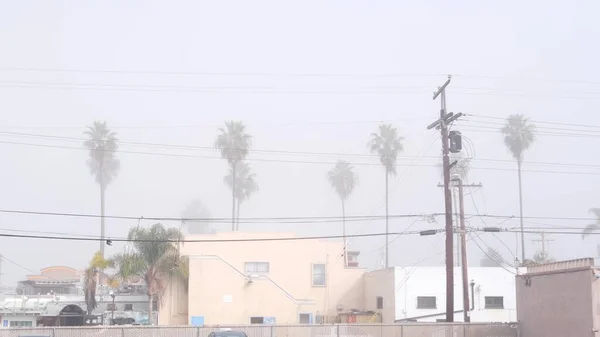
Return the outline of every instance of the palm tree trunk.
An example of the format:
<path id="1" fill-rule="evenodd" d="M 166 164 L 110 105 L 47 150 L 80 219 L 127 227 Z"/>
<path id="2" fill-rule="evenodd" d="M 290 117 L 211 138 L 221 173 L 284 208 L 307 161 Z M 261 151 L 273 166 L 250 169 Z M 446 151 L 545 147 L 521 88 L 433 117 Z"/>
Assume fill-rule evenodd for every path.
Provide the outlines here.
<path id="1" fill-rule="evenodd" d="M 342 206 L 342 229 L 343 243 L 344 247 L 343 249 L 344 263 L 344 267 L 348 267 L 347 250 L 346 230 L 345 215 L 345 202 L 343 198 L 342 198 L 341 202 Z"/>
<path id="2" fill-rule="evenodd" d="M 106 189 L 103 183 L 101 183 L 100 188 L 101 216 L 101 233 L 100 248 L 100 252 L 103 259 L 105 256 L 105 202 L 105 189 Z"/>
<path id="3" fill-rule="evenodd" d="M 153 303 L 154 297 L 152 293 L 150 292 L 149 291 L 148 298 L 148 323 L 149 325 L 153 325 L 154 323 L 154 318 L 153 314 L 154 312 Z"/>
<path id="4" fill-rule="evenodd" d="M 386 224 L 385 233 L 385 268 L 389 268 L 389 212 L 389 194 L 388 183 L 389 177 L 389 173 L 386 169 L 385 180 L 385 209 L 386 215 L 385 220 Z"/>
<path id="5" fill-rule="evenodd" d="M 239 225 L 240 209 L 241 203 L 238 197 L 237 202 L 236 219 L 236 230 L 239 231 Z"/>
<path id="6" fill-rule="evenodd" d="M 236 182 L 237 178 L 236 173 L 236 164 L 235 161 L 232 165 L 232 231 L 236 231 L 235 223 L 235 219 L 236 199 L 235 195 L 236 187 Z"/>
<path id="7" fill-rule="evenodd" d="M 523 220 L 523 208 L 522 191 L 522 187 L 521 166 L 522 166 L 521 159 L 517 159 L 518 167 L 518 174 L 519 194 L 520 216 L 520 220 L 521 242 L 521 246 L 522 262 L 526 261 L 525 260 L 525 246 L 524 244 L 525 240 Z"/>

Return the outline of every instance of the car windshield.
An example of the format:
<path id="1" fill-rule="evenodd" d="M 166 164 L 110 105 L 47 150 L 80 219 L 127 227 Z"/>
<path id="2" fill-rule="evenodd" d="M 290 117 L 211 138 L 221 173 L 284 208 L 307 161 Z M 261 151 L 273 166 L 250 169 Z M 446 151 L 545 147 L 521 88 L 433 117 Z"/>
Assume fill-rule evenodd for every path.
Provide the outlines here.
<path id="1" fill-rule="evenodd" d="M 247 336 L 244 332 L 238 331 L 217 331 L 219 332 L 214 332 L 213 337 L 247 337 Z"/>

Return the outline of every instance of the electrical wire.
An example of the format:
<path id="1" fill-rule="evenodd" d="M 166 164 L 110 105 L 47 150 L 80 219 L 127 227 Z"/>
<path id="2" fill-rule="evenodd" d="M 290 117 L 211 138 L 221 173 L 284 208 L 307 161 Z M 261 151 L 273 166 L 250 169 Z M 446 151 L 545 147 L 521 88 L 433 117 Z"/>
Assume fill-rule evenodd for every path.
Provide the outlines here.
<path id="1" fill-rule="evenodd" d="M 32 235 L 12 234 L 0 233 L 0 237 L 31 239 L 61 240 L 74 241 L 104 241 L 109 240 L 113 242 L 152 242 L 161 243 L 165 242 L 180 243 L 209 243 L 238 242 L 256 242 L 279 241 L 323 240 L 328 239 L 338 239 L 343 238 L 343 235 L 317 236 L 289 237 L 253 238 L 229 239 L 201 239 L 169 240 L 149 240 L 122 238 L 117 238 L 107 237 L 103 239 L 102 238 L 86 237 L 62 236 Z M 420 235 L 421 231 L 407 231 L 403 232 L 381 233 L 355 234 L 351 234 L 344 236 L 347 237 L 372 237 L 390 235 Z M 440 233 L 443 230 L 437 229 L 432 229 Z"/>
<path id="2" fill-rule="evenodd" d="M 127 216 L 105 215 L 103 218 L 131 220 L 176 221 L 223 221 L 230 222 L 232 218 L 194 218 L 146 216 Z M 240 219 L 246 221 L 275 221 L 279 222 L 289 220 L 314 220 L 315 222 L 342 221 L 342 216 L 297 216 L 295 217 L 249 217 Z M 0 209 L 0 213 L 5 213 L 48 216 L 80 217 L 87 218 L 101 218 L 102 215 L 83 213 L 48 212 L 38 211 Z M 597 218 L 583 217 L 551 216 L 523 216 L 524 219 L 553 220 L 590 221 L 597 221 Z M 442 211 L 433 213 L 409 214 L 391 214 L 387 216 L 390 218 L 410 218 L 435 217 L 445 215 Z M 381 215 L 375 216 L 369 215 L 365 216 L 357 215 L 347 215 L 345 221 L 366 221 L 372 219 L 385 219 L 386 215 Z M 475 214 L 465 213 L 465 218 L 480 217 L 502 219 L 517 217 L 515 215 L 485 214 Z"/>

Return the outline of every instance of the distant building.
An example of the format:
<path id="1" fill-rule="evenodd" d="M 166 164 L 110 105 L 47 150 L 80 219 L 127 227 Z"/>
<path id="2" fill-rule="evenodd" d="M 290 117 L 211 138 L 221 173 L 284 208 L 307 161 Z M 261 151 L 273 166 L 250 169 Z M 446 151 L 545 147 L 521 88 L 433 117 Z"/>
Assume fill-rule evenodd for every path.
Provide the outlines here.
<path id="1" fill-rule="evenodd" d="M 81 295 L 82 273 L 72 268 L 61 266 L 54 266 L 42 269 L 40 274 L 36 275 L 27 275 L 27 280 L 19 281 L 17 287 L 17 293 L 28 296 L 35 295 L 57 294 L 72 295 Z"/>
<path id="2" fill-rule="evenodd" d="M 361 308 L 363 300 L 363 277 L 365 270 L 358 267 L 356 251 L 348 254 L 351 267 L 344 266 L 344 247 L 342 241 L 306 240 L 284 240 L 294 234 L 253 233 L 228 232 L 210 235 L 192 236 L 187 239 L 215 240 L 216 242 L 184 243 L 181 252 L 189 257 L 189 291 L 183 282 L 173 278 L 168 282 L 169 286 L 163 298 L 158 323 L 168 325 L 190 324 L 194 325 L 231 324 L 303 324 L 326 322 L 337 319 L 339 314 Z M 244 241 L 228 244 L 218 240 L 262 239 L 269 237 L 270 241 Z"/>
<path id="3" fill-rule="evenodd" d="M 527 267 L 527 272 L 516 277 L 516 285 L 518 324 L 522 336 L 533 337 L 545 337 L 598 336 L 600 329 L 600 268 L 594 267 L 594 258 L 562 261 Z"/>
<path id="4" fill-rule="evenodd" d="M 105 284 L 98 286 L 96 293 L 97 306 L 89 316 L 87 312 L 87 307 L 83 290 L 83 273 L 72 268 L 61 266 L 55 266 L 42 269 L 40 275 L 28 275 L 26 280 L 18 282 L 16 294 L 5 294 L 0 302 L 0 328 L 44 326 L 67 326 L 109 324 L 114 312 L 115 324 L 148 323 L 148 299 L 145 286 L 138 284 L 126 284 L 115 290 L 114 307 L 113 300 L 109 293 L 109 289 Z"/>
<path id="5" fill-rule="evenodd" d="M 364 283 L 365 291 L 364 310 L 376 310 L 381 313 L 383 323 L 406 322 L 433 322 L 445 320 L 446 298 L 446 275 L 444 266 L 426 266 L 422 267 L 394 267 L 366 273 Z M 471 310 L 470 316 L 472 322 L 514 322 L 516 318 L 516 301 L 514 273 L 502 267 L 468 267 Z M 455 310 L 454 319 L 457 323 L 463 321 L 463 305 L 461 268 L 454 267 L 454 304 Z"/>

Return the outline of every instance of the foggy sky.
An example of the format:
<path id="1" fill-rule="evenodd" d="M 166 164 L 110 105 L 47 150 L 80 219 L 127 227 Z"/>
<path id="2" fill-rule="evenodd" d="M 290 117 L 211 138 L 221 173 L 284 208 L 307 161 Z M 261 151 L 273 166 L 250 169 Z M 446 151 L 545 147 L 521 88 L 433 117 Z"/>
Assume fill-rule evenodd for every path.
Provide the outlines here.
<path id="1" fill-rule="evenodd" d="M 439 115 L 439 102 L 431 99 L 432 92 L 446 80 L 446 74 L 455 74 L 448 91 L 448 111 L 503 118 L 517 112 L 539 121 L 600 125 L 598 88 L 600 78 L 597 15 L 600 5 L 593 1 L 509 1 L 499 2 L 459 1 L 170 1 L 21 1 L 0 1 L 0 131 L 82 138 L 83 129 L 95 120 L 106 120 L 122 141 L 212 147 L 219 125 L 230 119 L 245 121 L 255 149 L 313 152 L 368 154 L 367 143 L 379 121 L 390 121 L 404 138 L 404 156 L 424 156 L 418 160 L 401 158 L 398 163 L 429 166 L 400 167 L 390 186 L 390 214 L 442 212 L 443 204 L 439 170 L 439 133 L 424 128 Z M 214 158 L 195 158 L 119 153 L 121 172 L 107 190 L 107 215 L 178 217 L 193 198 L 203 201 L 213 217 L 230 217 L 230 190 L 221 182 L 228 168 L 215 149 L 183 150 L 122 144 L 122 151 L 194 155 Z M 0 209 L 99 214 L 99 190 L 86 165 L 87 151 L 1 143 L 13 142 L 81 148 L 81 141 L 0 134 Z M 578 172 L 569 174 L 523 172 L 524 215 L 556 217 L 588 217 L 588 208 L 600 206 L 600 170 L 563 164 L 597 164 L 598 138 L 542 135 L 525 155 L 524 170 Z M 255 159 L 334 162 L 341 159 L 356 163 L 378 163 L 377 158 L 251 153 L 249 159 L 261 189 L 242 205 L 240 217 L 341 216 L 340 201 L 325 177 L 332 164 L 264 162 Z M 503 144 L 498 125 L 468 123 L 456 124 L 475 146 L 469 182 L 482 182 L 484 189 L 466 198 L 466 213 L 518 215 L 517 168 Z M 85 266 L 98 247 L 98 242 L 69 242 L 0 238 L 0 253 L 26 268 L 5 262 L 2 267 L 2 284 L 11 286 L 31 272 L 50 265 Z M 99 219 L 0 214 L 0 229 L 99 235 Z M 384 215 L 384 169 L 380 166 L 356 166 L 359 184 L 347 203 L 348 215 Z M 443 234 L 432 237 L 402 236 L 391 243 L 390 263 L 394 265 L 443 264 Z M 597 235 L 582 241 L 579 235 L 553 235 L 549 254 L 558 259 L 596 255 Z M 341 223 L 262 225 L 241 223 L 241 231 L 295 231 L 300 235 L 341 234 Z M 375 269 L 383 237 L 350 240 L 352 249 L 361 250 L 361 264 Z M 512 261 L 515 247 L 514 234 L 498 234 L 499 239 L 482 234 L 483 241 Z M 383 232 L 384 221 L 348 222 L 348 234 Z M 123 237 L 138 221 L 107 219 L 107 236 Z M 584 227 L 586 221 L 526 220 L 526 226 Z M 105 70 L 122 70 L 126 72 L 47 72 L 16 70 L 21 68 Z M 63 83 L 105 84 L 104 89 L 67 89 Z M 393 219 L 390 231 L 399 232 L 411 225 L 413 219 Z M 471 226 L 498 225 L 502 220 L 473 218 L 468 220 Z M 417 222 L 410 229 L 442 228 L 443 217 L 437 223 Z M 470 260 L 475 263 L 484 255 L 472 242 L 469 247 Z M 540 244 L 527 243 L 528 256 L 533 254 Z M 503 222 L 502 227 L 518 226 L 518 218 Z M 123 246 L 115 243 L 106 253 L 120 252 Z M 552 162 L 564 165 L 535 165 L 527 162 Z M 478 158 L 508 160 L 504 162 L 477 161 Z M 139 85 L 156 89 L 128 90 Z M 169 226 L 179 226 L 179 222 L 163 222 Z M 146 72 L 178 72 L 170 75 Z M 198 75 L 207 72 L 230 75 Z M 216 229 L 230 228 L 227 222 Z"/>

